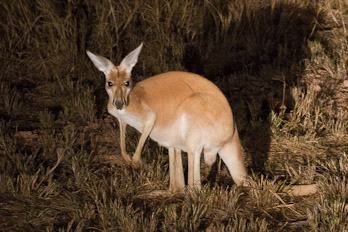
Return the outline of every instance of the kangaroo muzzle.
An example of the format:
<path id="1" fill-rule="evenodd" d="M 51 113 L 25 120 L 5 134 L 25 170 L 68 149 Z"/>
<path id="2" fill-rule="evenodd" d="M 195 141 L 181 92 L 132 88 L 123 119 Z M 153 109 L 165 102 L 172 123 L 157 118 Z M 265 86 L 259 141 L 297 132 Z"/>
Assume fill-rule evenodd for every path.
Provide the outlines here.
<path id="1" fill-rule="evenodd" d="M 117 88 L 114 92 L 113 96 L 112 97 L 112 104 L 119 110 L 123 109 L 124 108 L 128 105 L 128 100 L 127 91 L 126 91 L 121 88 Z"/>
<path id="2" fill-rule="evenodd" d="M 127 104 L 126 100 L 124 99 L 114 99 L 113 104 L 118 110 L 120 110 L 124 108 Z"/>

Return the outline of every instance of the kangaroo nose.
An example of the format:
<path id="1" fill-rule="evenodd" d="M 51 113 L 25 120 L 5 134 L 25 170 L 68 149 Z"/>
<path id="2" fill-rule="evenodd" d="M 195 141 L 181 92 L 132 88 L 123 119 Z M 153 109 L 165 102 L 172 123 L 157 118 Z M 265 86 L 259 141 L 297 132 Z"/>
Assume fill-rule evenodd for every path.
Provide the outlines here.
<path id="1" fill-rule="evenodd" d="M 120 110 L 121 109 L 122 109 L 124 105 L 123 101 L 115 101 L 114 104 L 115 107 Z"/>

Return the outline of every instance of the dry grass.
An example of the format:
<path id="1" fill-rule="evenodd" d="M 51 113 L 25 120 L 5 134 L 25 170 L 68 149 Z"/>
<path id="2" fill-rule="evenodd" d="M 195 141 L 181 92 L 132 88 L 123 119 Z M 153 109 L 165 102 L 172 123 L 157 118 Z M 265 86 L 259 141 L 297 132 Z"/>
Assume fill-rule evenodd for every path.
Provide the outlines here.
<path id="1" fill-rule="evenodd" d="M 249 0 L 224 2 L 217 0 L 204 1 L 200 3 L 192 1 L 91 1 L 5 0 L 0 3 L 0 120 L 0 231 L 325 231 L 347 231 L 348 145 L 348 89 L 347 82 L 348 46 L 347 38 L 348 6 L 344 0 L 306 1 L 291 0 L 285 1 L 261 1 Z M 203 187 L 201 192 L 188 191 L 181 195 L 167 196 L 151 196 L 152 191 L 168 189 L 168 158 L 164 149 L 149 141 L 143 149 L 143 169 L 134 170 L 124 164 L 119 151 L 117 123 L 106 112 L 106 96 L 103 77 L 92 66 L 84 54 L 87 48 L 117 61 L 143 40 L 145 47 L 134 72 L 134 79 L 139 80 L 151 75 L 170 70 L 185 70 L 201 73 L 215 82 L 230 100 L 246 152 L 246 160 L 250 173 L 250 188 L 236 187 L 224 166 L 217 172 L 208 173 L 202 164 Z M 318 183 L 319 194 L 306 197 L 295 197 L 282 192 L 286 185 Z M 130 128 L 126 145 L 129 151 L 134 151 L 139 134 Z"/>

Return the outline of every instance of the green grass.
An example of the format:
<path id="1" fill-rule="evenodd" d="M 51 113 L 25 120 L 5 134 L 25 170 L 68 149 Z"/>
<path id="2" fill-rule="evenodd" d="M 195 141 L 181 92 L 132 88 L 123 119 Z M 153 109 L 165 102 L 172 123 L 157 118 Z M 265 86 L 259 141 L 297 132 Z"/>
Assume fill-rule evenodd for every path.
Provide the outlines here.
<path id="1" fill-rule="evenodd" d="M 275 0 L 263 1 L 249 0 L 224 2 L 219 0 L 201 1 L 101 1 L 47 1 L 4 0 L 0 4 L 0 164 L 0 231 L 347 231 L 348 145 L 348 90 L 343 83 L 347 80 L 348 46 L 347 38 L 348 6 L 344 0 L 307 1 L 289 0 L 285 1 Z M 107 94 L 104 89 L 104 78 L 93 66 L 84 53 L 86 49 L 110 58 L 116 63 L 143 41 L 144 47 L 133 73 L 135 81 L 169 70 L 184 70 L 199 73 L 214 81 L 224 92 L 232 106 L 245 151 L 246 163 L 250 173 L 250 188 L 236 187 L 225 166 L 212 178 L 202 163 L 202 192 L 188 191 L 182 195 L 164 196 L 151 196 L 151 191 L 168 189 L 169 180 L 167 151 L 149 140 L 143 149 L 143 169 L 135 170 L 125 165 L 120 154 L 118 128 L 117 121 L 106 113 Z M 282 192 L 285 185 L 318 183 L 319 191 L 315 196 L 295 197 Z M 134 129 L 128 128 L 127 147 L 129 152 L 135 150 L 139 135 Z M 185 154 L 184 163 L 186 172 L 187 158 Z"/>

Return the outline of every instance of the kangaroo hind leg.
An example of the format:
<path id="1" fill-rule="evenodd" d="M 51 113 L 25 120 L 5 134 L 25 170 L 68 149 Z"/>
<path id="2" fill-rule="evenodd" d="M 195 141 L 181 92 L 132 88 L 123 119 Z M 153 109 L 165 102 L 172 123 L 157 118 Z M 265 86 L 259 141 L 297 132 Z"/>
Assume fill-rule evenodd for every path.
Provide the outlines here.
<path id="1" fill-rule="evenodd" d="M 170 182 L 169 191 L 174 192 L 178 192 L 182 191 L 185 187 L 185 183 L 183 169 L 182 159 L 181 154 L 181 150 L 173 148 L 169 148 L 169 162 Z"/>

